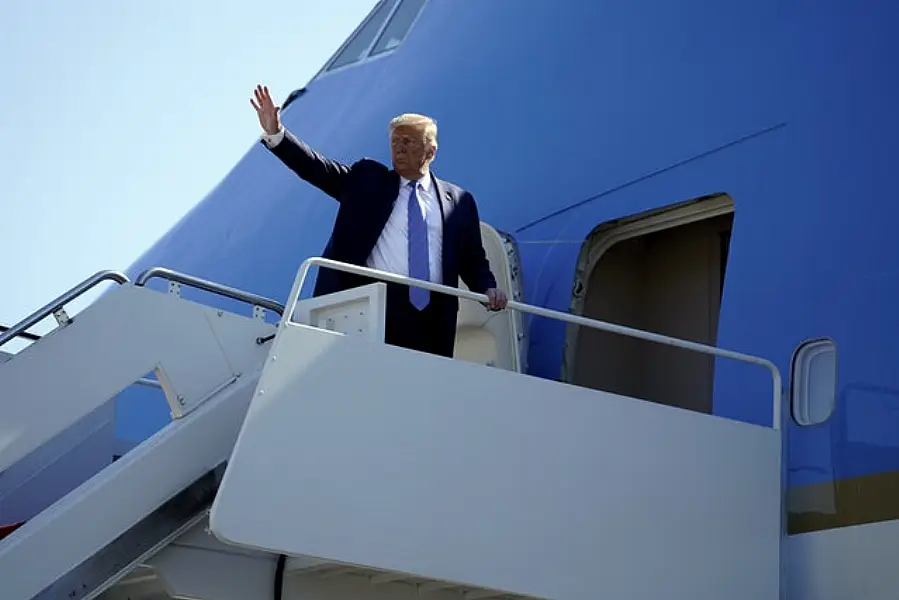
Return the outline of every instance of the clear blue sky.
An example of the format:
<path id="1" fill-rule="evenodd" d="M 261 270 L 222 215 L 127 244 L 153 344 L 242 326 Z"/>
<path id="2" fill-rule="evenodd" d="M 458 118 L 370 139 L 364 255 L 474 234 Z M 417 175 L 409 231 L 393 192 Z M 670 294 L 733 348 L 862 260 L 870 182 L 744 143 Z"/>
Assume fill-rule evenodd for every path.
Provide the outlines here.
<path id="1" fill-rule="evenodd" d="M 257 139 L 259 128 L 249 98 L 256 81 L 267 83 L 279 102 L 310 79 L 375 4 L 375 0 L 271 0 L 256 5 L 240 0 L 24 0 L 0 2 L 0 293 L 0 324 L 10 325 L 100 269 L 124 269 L 212 189 Z M 53 319 L 34 330 L 44 333 Z"/>

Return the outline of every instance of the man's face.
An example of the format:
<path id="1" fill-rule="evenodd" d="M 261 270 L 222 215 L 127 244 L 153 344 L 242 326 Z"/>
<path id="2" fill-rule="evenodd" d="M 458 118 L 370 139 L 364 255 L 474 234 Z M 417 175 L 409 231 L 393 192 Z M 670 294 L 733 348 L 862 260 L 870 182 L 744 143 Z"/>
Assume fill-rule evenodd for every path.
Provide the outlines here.
<path id="1" fill-rule="evenodd" d="M 391 153 L 394 169 L 401 174 L 422 171 L 424 166 L 433 158 L 434 152 L 426 142 L 423 128 L 406 125 L 395 127 L 390 139 Z"/>

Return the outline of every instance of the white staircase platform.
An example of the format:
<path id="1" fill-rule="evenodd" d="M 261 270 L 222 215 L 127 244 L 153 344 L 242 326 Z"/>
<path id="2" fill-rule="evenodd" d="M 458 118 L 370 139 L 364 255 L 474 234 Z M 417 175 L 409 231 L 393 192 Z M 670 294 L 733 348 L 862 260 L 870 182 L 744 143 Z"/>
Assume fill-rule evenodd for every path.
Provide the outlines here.
<path id="1" fill-rule="evenodd" d="M 330 262 L 311 258 L 303 266 L 278 329 L 264 321 L 262 307 L 281 309 L 277 303 L 198 279 L 193 285 L 254 304 L 252 319 L 179 299 L 177 283 L 165 294 L 141 287 L 152 274 L 187 283 L 188 277 L 160 269 L 106 294 L 72 320 L 62 312 L 61 326 L 23 351 L 3 357 L 0 368 L 4 420 L 0 424 L 0 475 L 11 466 L 27 478 L 29 457 L 52 455 L 45 446 L 148 372 L 155 371 L 172 410 L 173 422 L 59 499 L 0 542 L 0 597 L 87 600 L 104 591 L 103 600 L 191 597 L 224 600 L 269 597 L 277 554 L 286 555 L 284 598 L 402 600 L 425 595 L 436 600 L 524 599 L 669 598 L 754 600 L 777 597 L 780 576 L 781 496 L 780 380 L 775 367 L 763 360 L 676 340 L 675 345 L 767 366 L 775 379 L 774 429 L 760 427 L 523 375 L 516 318 L 487 331 L 477 305 L 484 297 L 451 289 L 469 302 L 469 330 L 483 329 L 507 349 L 491 353 L 486 344 L 455 361 L 383 344 L 384 286 L 379 284 L 296 303 L 308 266 Z M 511 308 L 657 341 L 663 337 L 512 302 Z M 57 314 L 60 298 L 44 308 Z M 385 274 L 343 265 L 367 275 Z"/>
<path id="2" fill-rule="evenodd" d="M 756 600 L 778 597 L 781 541 L 780 431 L 390 346 L 373 339 L 322 330 L 284 319 L 210 514 L 210 529 L 226 543 L 293 556 L 313 557 L 348 568 L 399 574 L 501 593 L 576 600 L 604 597 Z"/>

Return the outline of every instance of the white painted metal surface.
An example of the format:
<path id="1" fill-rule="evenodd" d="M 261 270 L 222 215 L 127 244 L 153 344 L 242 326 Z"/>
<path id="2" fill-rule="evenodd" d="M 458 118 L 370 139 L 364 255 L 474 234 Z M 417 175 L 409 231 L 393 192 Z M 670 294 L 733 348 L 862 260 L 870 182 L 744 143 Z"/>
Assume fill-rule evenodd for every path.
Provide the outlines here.
<path id="1" fill-rule="evenodd" d="M 228 458 L 259 375 L 249 375 L 200 407 L 188 418 L 176 420 L 31 520 L 0 544 L 0 576 L 3 598 L 29 599 L 108 544 L 122 533 L 201 476 Z"/>
<path id="2" fill-rule="evenodd" d="M 232 314 L 139 287 L 126 286 L 112 290 L 63 326 L 0 365 L 0 387 L 3 391 L 4 418 L 0 423 L 0 465 L 14 474 L 22 456 L 40 457 L 43 443 L 96 409 L 122 389 L 154 368 L 159 375 L 176 418 L 183 416 L 52 504 L 0 543 L 0 579 L 4 598 L 30 598 L 42 592 L 50 597 L 62 591 L 48 588 L 228 457 L 270 347 L 256 341 L 276 328 L 257 319 Z M 103 572 L 91 567 L 94 579 Z"/>
<path id="3" fill-rule="evenodd" d="M 216 535 L 231 543 L 293 555 L 303 555 L 539 597 L 592 600 L 607 594 L 637 599 L 662 597 L 756 599 L 777 597 L 779 574 L 780 514 L 780 451 L 778 431 L 407 350 L 290 323 L 281 329 L 246 419 L 211 514 L 211 526 Z"/>
<path id="4" fill-rule="evenodd" d="M 386 286 L 382 283 L 376 283 L 342 291 L 324 296 L 308 299 L 298 303 L 291 317 L 292 322 L 305 324 L 323 329 L 351 335 L 361 335 L 383 341 L 385 328 Z"/>
<path id="5" fill-rule="evenodd" d="M 896 567 L 896 558 L 899 554 L 899 521 L 890 521 L 789 536 L 785 545 L 787 566 L 786 577 L 787 600 L 842 600 L 853 599 L 876 600 L 895 600 L 895 590 L 899 588 L 899 571 Z"/>
<path id="6" fill-rule="evenodd" d="M 289 554 L 284 598 L 412 598 L 427 593 L 431 599 L 512 598 L 514 593 L 556 598 L 594 598 L 607 592 L 619 597 L 764 598 L 778 587 L 780 439 L 776 431 L 488 368 L 483 346 L 473 345 L 472 362 L 455 361 L 383 345 L 383 283 L 296 303 L 308 266 L 318 264 L 457 294 L 472 306 L 486 297 L 315 258 L 302 266 L 274 343 L 256 343 L 275 329 L 258 318 L 241 317 L 138 287 L 117 288 L 39 342 L 0 365 L 0 387 L 13 406 L 0 424 L 0 470 L 29 454 L 147 372 L 156 369 L 177 420 L 48 508 L 0 544 L 0 574 L 4 598 L 52 597 L 58 590 L 49 586 L 93 556 L 230 455 L 232 461 L 211 520 L 218 536 L 261 551 L 220 544 L 196 525 L 179 539 L 166 539 L 126 567 L 152 566 L 156 575 L 140 573 L 118 585 L 109 598 L 157 598 L 161 588 L 148 585 L 143 596 L 134 593 L 146 578 L 162 583 L 169 597 L 267 598 L 276 551 Z M 764 365 L 779 389 L 779 372 L 765 360 L 513 302 L 509 308 Z M 234 444 L 254 388 L 258 392 L 235 449 Z M 646 576 L 647 565 L 665 565 L 665 576 Z M 258 389 L 255 383 L 271 345 L 272 355 Z M 461 319 L 462 326 L 491 327 L 475 319 Z M 511 355 L 501 366 L 514 371 L 517 363 Z M 497 330 L 514 335 L 515 326 Z"/>
<path id="7" fill-rule="evenodd" d="M 0 474 L 0 523 L 13 523 L 27 520 L 47 507 L 111 463 L 116 452 L 115 435 L 115 404 L 111 400 L 80 419 L 73 425 L 8 468 Z M 0 407 L 3 396 L 0 391 Z"/>
<path id="8" fill-rule="evenodd" d="M 255 343 L 256 337 L 273 331 L 274 327 L 261 321 L 224 312 L 138 287 L 124 286 L 110 291 L 80 313 L 73 322 L 52 332 L 0 365 L 0 388 L 3 392 L 3 418 L 0 422 L 0 471 L 4 470 L 64 430 L 150 371 L 156 369 L 176 416 L 183 414 L 221 387 L 264 360 L 269 348 Z"/>

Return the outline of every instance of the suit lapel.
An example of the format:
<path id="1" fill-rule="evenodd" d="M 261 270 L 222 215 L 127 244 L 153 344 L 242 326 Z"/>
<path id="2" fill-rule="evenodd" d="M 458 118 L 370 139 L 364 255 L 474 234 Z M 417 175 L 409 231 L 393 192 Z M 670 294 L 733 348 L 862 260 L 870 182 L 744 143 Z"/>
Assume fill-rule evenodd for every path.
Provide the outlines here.
<path id="1" fill-rule="evenodd" d="M 431 176 L 435 191 L 435 197 L 437 198 L 441 213 L 441 220 L 442 226 L 445 230 L 446 224 L 446 217 L 451 212 L 452 204 L 452 198 L 441 181 L 432 173 Z"/>
<path id="2" fill-rule="evenodd" d="M 387 175 L 374 182 L 371 196 L 364 202 L 360 203 L 358 217 L 361 222 L 356 231 L 357 236 L 354 243 L 359 255 L 357 259 L 363 263 L 371 254 L 389 219 L 399 192 L 400 176 L 391 169 Z"/>
<path id="3" fill-rule="evenodd" d="M 380 235 L 384 228 L 391 214 L 399 193 L 400 185 L 400 177 L 395 171 L 391 170 L 385 184 L 379 204 L 380 211 L 372 223 L 372 229 Z"/>
<path id="4" fill-rule="evenodd" d="M 453 243 L 454 237 L 447 225 L 449 221 L 449 217 L 453 211 L 455 201 L 451 194 L 441 180 L 431 173 L 436 198 L 437 198 L 441 213 L 442 234 L 441 255 L 441 261 L 443 281 L 447 282 L 447 266 L 448 246 L 451 253 L 455 249 L 450 247 Z"/>

